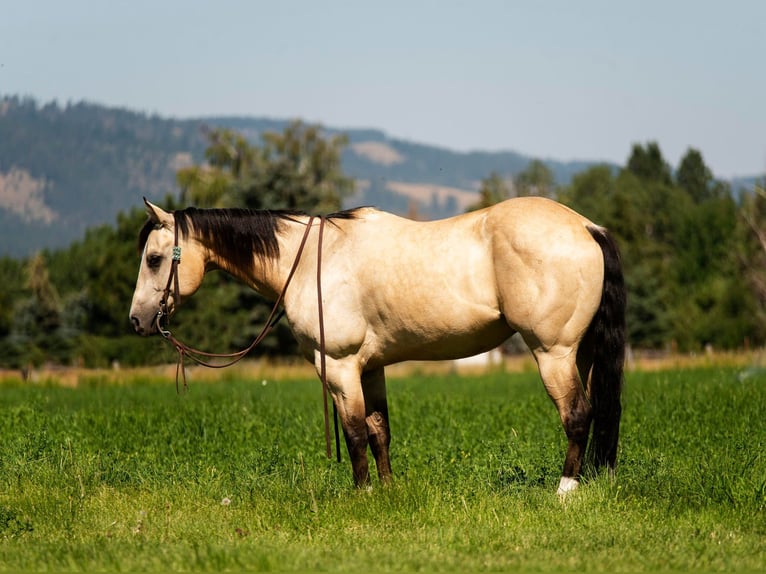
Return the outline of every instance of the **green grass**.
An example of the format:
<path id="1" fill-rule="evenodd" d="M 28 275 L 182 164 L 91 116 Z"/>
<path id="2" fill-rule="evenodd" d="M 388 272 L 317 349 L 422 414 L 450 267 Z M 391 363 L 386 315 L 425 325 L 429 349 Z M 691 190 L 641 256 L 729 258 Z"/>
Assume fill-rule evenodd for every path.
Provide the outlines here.
<path id="1" fill-rule="evenodd" d="M 766 568 L 766 422 L 766 373 L 721 369 L 628 374 L 617 481 L 594 476 L 562 503 L 555 494 L 566 441 L 554 409 L 534 373 L 472 377 L 418 375 L 388 382 L 393 434 L 392 463 L 397 480 L 392 487 L 357 492 L 353 487 L 346 453 L 341 465 L 324 458 L 320 387 L 318 381 L 192 383 L 189 392 L 176 395 L 172 381 L 134 381 L 121 385 L 92 382 L 75 389 L 5 383 L 0 391 L 0 570 L 50 571 L 285 570 L 463 571 L 486 570 L 625 571 L 648 570 L 761 570 Z"/>

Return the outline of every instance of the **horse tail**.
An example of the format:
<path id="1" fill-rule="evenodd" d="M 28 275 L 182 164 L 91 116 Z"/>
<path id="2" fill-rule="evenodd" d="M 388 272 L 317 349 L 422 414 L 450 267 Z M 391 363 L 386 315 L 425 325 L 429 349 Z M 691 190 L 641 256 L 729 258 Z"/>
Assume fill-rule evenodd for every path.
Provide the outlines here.
<path id="1" fill-rule="evenodd" d="M 622 410 L 620 397 L 622 391 L 626 341 L 626 325 L 625 312 L 627 299 L 619 249 L 613 236 L 604 228 L 588 226 L 588 230 L 601 249 L 604 261 L 604 277 L 600 304 L 589 328 L 593 359 L 589 391 L 593 414 L 593 432 L 590 451 L 590 457 L 597 469 L 606 464 L 612 473 L 616 463 L 619 429 Z"/>

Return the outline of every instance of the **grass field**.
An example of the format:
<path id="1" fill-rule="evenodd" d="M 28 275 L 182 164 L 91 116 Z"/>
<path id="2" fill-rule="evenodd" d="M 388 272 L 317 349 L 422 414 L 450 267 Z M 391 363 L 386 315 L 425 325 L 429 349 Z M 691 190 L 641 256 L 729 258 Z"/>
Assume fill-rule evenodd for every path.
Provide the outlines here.
<path id="1" fill-rule="evenodd" d="M 0 571 L 184 571 L 289 570 L 380 571 L 582 570 L 603 571 L 687 570 L 729 571 L 766 569 L 766 371 L 727 367 L 628 373 L 617 481 L 594 476 L 563 502 L 555 494 L 566 443 L 557 416 L 535 373 L 453 374 L 412 374 L 389 380 L 395 485 L 363 492 L 353 489 L 347 454 L 340 465 L 324 457 L 320 385 L 315 379 L 269 381 L 229 375 L 219 382 L 193 382 L 187 393 L 176 394 L 171 378 L 142 376 L 120 383 L 91 377 L 74 388 L 51 384 L 24 384 L 7 379 L 0 387 Z"/>

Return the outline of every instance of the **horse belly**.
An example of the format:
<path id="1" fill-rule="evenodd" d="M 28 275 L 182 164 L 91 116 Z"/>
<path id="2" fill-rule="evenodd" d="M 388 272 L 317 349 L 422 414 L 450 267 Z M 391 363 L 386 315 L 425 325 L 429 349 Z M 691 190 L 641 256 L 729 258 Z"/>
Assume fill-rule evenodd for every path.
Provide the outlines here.
<path id="1" fill-rule="evenodd" d="M 504 320 L 473 331 L 464 333 L 456 332 L 432 341 L 423 341 L 419 347 L 415 347 L 410 353 L 414 355 L 411 360 L 451 360 L 463 358 L 485 352 L 495 348 L 501 344 L 512 335 L 513 331 Z"/>
<path id="2" fill-rule="evenodd" d="M 452 360 L 474 355 L 493 349 L 509 338 L 514 332 L 502 316 L 495 314 L 491 320 L 478 320 L 475 311 L 458 317 L 454 310 L 442 314 L 438 321 L 424 322 L 422 317 L 412 317 L 407 320 L 401 317 L 379 325 L 370 339 L 370 356 L 367 364 L 378 366 L 409 360 Z"/>

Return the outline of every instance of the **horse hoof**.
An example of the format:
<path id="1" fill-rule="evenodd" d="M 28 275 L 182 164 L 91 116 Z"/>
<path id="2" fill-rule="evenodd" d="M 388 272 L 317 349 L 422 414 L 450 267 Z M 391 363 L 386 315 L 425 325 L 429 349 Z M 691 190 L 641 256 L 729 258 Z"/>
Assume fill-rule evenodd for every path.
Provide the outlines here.
<path id="1" fill-rule="evenodd" d="M 578 487 L 579 483 L 577 479 L 569 477 L 562 477 L 558 488 L 557 493 L 560 496 L 566 496 L 570 492 L 574 490 Z"/>

